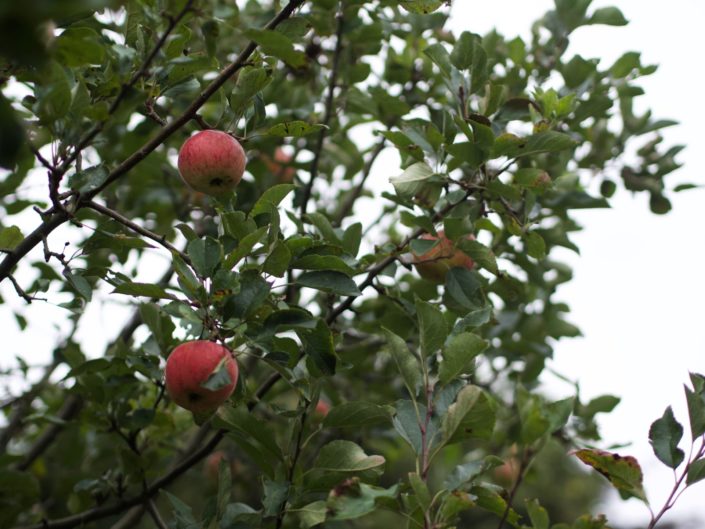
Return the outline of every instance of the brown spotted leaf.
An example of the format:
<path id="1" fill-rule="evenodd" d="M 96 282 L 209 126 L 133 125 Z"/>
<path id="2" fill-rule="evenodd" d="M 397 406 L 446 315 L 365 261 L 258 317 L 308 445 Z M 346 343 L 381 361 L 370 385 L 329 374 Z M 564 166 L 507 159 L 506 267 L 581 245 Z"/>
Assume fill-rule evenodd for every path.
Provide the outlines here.
<path id="1" fill-rule="evenodd" d="M 608 479 L 613 486 L 617 488 L 623 498 L 634 497 L 638 498 L 648 504 L 643 485 L 643 475 L 638 461 L 633 456 L 621 456 L 618 454 L 595 449 L 582 449 L 575 452 L 575 455 L 584 463 L 592 467 Z"/>

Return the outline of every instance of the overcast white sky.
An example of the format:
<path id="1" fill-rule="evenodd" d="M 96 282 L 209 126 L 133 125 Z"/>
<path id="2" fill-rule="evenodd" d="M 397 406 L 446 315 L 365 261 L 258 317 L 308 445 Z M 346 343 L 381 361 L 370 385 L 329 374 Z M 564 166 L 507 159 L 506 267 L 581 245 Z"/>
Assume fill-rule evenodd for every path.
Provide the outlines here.
<path id="1" fill-rule="evenodd" d="M 572 264 L 576 278 L 560 291 L 560 297 L 572 307 L 571 321 L 581 326 L 585 337 L 559 343 L 552 367 L 579 382 L 585 399 L 607 393 L 622 396 L 622 404 L 611 414 L 602 418 L 602 431 L 608 443 L 634 443 L 620 452 L 636 455 L 645 471 L 647 493 L 656 509 L 661 507 L 673 482 L 672 474 L 656 460 L 647 441 L 648 426 L 670 404 L 688 432 L 682 385 L 687 381 L 689 370 L 705 373 L 705 335 L 701 331 L 703 323 L 702 301 L 705 297 L 705 280 L 702 276 L 705 253 L 701 214 L 705 191 L 695 190 L 671 196 L 675 209 L 664 217 L 650 214 L 645 197 L 633 197 L 621 191 L 613 201 L 613 209 L 581 212 L 577 217 L 586 229 L 573 237 L 581 250 L 581 257 L 568 252 L 554 255 Z M 641 51 L 644 63 L 660 63 L 659 71 L 641 82 L 647 93 L 639 102 L 652 108 L 656 117 L 678 119 L 682 125 L 665 130 L 666 142 L 689 145 L 679 158 L 686 166 L 668 178 L 672 187 L 681 182 L 702 183 L 703 161 L 699 155 L 704 151 L 702 125 L 705 121 L 705 106 L 699 100 L 704 83 L 701 63 L 705 42 L 702 27 L 705 22 L 705 3 L 701 0 L 672 0 L 667 3 L 639 0 L 594 1 L 594 7 L 618 5 L 631 23 L 624 28 L 584 27 L 575 32 L 569 52 L 603 59 L 607 66 L 627 50 Z M 553 5 L 552 0 L 455 0 L 450 25 L 456 30 L 467 29 L 481 34 L 495 27 L 503 34 L 528 36 L 531 22 Z M 38 362 L 48 358 L 60 332 L 53 322 L 66 320 L 64 309 L 45 305 L 31 316 L 31 332 L 22 336 L 8 319 L 8 305 L 0 305 L 0 320 L 6 337 L 0 367 L 7 367 L 15 355 L 26 356 L 29 348 Z M 123 320 L 121 311 L 111 305 L 109 316 L 94 305 L 80 336 L 90 357 L 101 355 L 107 335 L 96 336 L 95 329 L 113 329 L 112 322 Z M 648 512 L 636 499 L 624 503 L 613 493 L 603 508 L 610 519 L 621 524 L 646 524 Z M 683 495 L 667 520 L 700 519 L 700 527 L 705 521 L 701 500 L 705 494 L 704 483 Z M 557 397 L 569 394 L 571 388 L 549 376 L 544 379 Z M 16 296 L 5 283 L 0 288 L 7 301 Z M 51 240 L 62 241 L 61 231 L 57 230 Z M 35 226 L 36 218 L 29 217 L 26 226 Z"/>
<path id="2" fill-rule="evenodd" d="M 705 372 L 705 345 L 703 301 L 705 297 L 705 251 L 702 216 L 705 191 L 697 190 L 672 195 L 673 211 L 664 217 L 650 214 L 645 197 L 634 197 L 623 191 L 613 201 L 613 209 L 581 212 L 577 217 L 585 229 L 573 238 L 582 251 L 580 257 L 566 251 L 559 256 L 574 267 L 575 279 L 561 289 L 560 297 L 572 306 L 571 320 L 580 326 L 585 337 L 559 343 L 552 367 L 579 382 L 585 398 L 607 393 L 622 396 L 622 403 L 601 421 L 604 437 L 611 443 L 634 442 L 620 452 L 634 454 L 643 465 L 647 494 L 655 507 L 660 508 L 673 484 L 673 474 L 655 458 L 648 442 L 648 428 L 669 404 L 685 427 L 685 441 L 690 438 L 682 385 L 688 381 L 688 371 Z M 647 90 L 640 103 L 652 107 L 655 116 L 679 120 L 680 125 L 663 131 L 668 144 L 684 143 L 688 147 L 678 158 L 686 165 L 666 180 L 671 187 L 682 182 L 703 183 L 705 106 L 697 101 L 705 83 L 701 55 L 705 48 L 705 3 L 701 0 L 672 0 L 667 3 L 641 0 L 593 1 L 593 8 L 616 5 L 631 23 L 625 27 L 590 26 L 576 30 L 567 53 L 602 58 L 608 66 L 625 51 L 641 51 L 643 63 L 661 65 L 657 73 L 639 82 Z M 503 34 L 528 36 L 531 21 L 554 5 L 552 0 L 510 0 L 476 1 L 454 0 L 451 23 L 454 30 L 466 29 L 482 34 L 495 27 Z M 665 521 L 678 521 L 681 528 L 687 519 L 699 519 L 698 527 L 705 525 L 705 484 L 685 492 Z M 604 507 L 609 519 L 623 524 L 646 525 L 648 513 L 638 500 L 621 501 L 615 492 Z M 549 376 L 544 378 L 557 395 L 568 394 L 570 388 Z"/>

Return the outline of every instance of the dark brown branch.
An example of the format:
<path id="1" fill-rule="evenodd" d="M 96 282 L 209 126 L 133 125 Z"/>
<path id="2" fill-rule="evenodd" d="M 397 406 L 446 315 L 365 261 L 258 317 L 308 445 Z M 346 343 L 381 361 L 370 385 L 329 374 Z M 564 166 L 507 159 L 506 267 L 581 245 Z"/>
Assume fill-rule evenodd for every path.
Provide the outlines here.
<path id="1" fill-rule="evenodd" d="M 161 516 L 153 500 L 151 498 L 145 502 L 147 509 L 156 525 L 157 525 L 158 529 L 169 529 L 168 525 L 164 521 Z"/>
<path id="2" fill-rule="evenodd" d="M 324 142 L 333 114 L 333 105 L 342 48 L 342 37 L 344 24 L 344 20 L 341 1 L 336 17 L 337 22 L 336 37 L 336 41 L 325 106 L 324 116 L 322 123 L 324 126 L 319 132 L 314 152 L 314 157 L 311 164 L 310 178 L 303 191 L 303 196 L 301 204 L 301 213 L 302 217 L 306 214 L 308 203 L 311 197 L 313 185 L 318 173 Z"/>
<path id="3" fill-rule="evenodd" d="M 165 236 L 161 236 L 135 223 L 117 212 L 94 201 L 89 201 L 85 203 L 86 207 L 90 208 L 100 213 L 113 219 L 133 231 L 158 243 L 171 252 L 180 256 L 183 261 L 190 265 L 191 263 L 190 258 L 183 252 L 178 249 L 166 240 Z"/>
<path id="4" fill-rule="evenodd" d="M 239 69 L 243 67 L 257 47 L 256 43 L 250 42 L 235 60 L 229 65 L 207 86 L 182 115 L 167 125 L 151 140 L 125 160 L 112 171 L 102 185 L 81 197 L 75 205 L 74 210 L 79 209 L 110 185 L 123 176 L 162 144 L 168 138 L 195 116 L 197 112 L 219 88 L 223 86 Z M 61 209 L 51 214 L 49 218 L 36 229 L 0 263 L 0 282 L 5 279 L 17 263 L 37 245 L 59 226 L 65 223 L 71 217 L 67 211 Z M 306 0 L 291 0 L 264 28 L 273 29 L 283 20 L 289 17 Z"/>
<path id="5" fill-rule="evenodd" d="M 46 301 L 46 298 L 41 298 L 30 296 L 19 284 L 12 274 L 9 274 L 8 277 L 12 284 L 17 294 L 25 300 L 29 305 L 35 300 L 41 300 Z"/>

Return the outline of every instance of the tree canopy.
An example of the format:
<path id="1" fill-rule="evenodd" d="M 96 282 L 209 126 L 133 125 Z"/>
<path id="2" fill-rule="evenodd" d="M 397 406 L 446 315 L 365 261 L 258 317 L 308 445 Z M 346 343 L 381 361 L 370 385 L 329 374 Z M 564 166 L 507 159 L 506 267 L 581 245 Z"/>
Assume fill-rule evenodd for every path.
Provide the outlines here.
<path id="1" fill-rule="evenodd" d="M 657 70 L 631 50 L 610 65 L 567 52 L 572 32 L 582 26 L 628 23 L 617 7 L 592 9 L 590 0 L 555 0 L 555 7 L 531 26 L 531 38 L 445 30 L 449 7 L 444 0 L 70 0 L 59 2 L 29 0 L 0 4 L 0 276 L 3 298 L 21 330 L 28 326 L 19 304 L 50 304 L 70 325 L 38 376 L 28 353 L 2 376 L 29 380 L 23 392 L 3 396 L 4 423 L 0 432 L 0 527 L 47 529 L 79 527 L 267 528 L 298 527 L 505 527 L 575 529 L 608 527 L 604 516 L 592 512 L 600 484 L 578 467 L 581 461 L 604 475 L 623 497 L 647 501 L 637 460 L 602 445 L 596 419 L 620 401 L 610 394 L 586 401 L 579 393 L 555 401 L 544 395 L 539 380 L 558 340 L 580 335 L 556 289 L 573 277 L 570 268 L 552 255 L 560 247 L 579 252 L 570 235 L 581 228 L 573 217 L 575 209 L 606 208 L 617 187 L 648 195 L 651 212 L 665 215 L 671 207 L 666 176 L 678 168 L 679 146 L 665 146 L 660 131 L 674 122 L 635 112 L 634 100 L 644 94 L 638 80 Z M 192 413 L 177 406 L 163 379 L 166 360 L 179 343 L 214 341 L 232 350 L 239 372 L 233 395 L 212 413 Z M 655 455 L 678 476 L 670 499 L 653 508 L 648 528 L 654 528 L 682 489 L 705 478 L 705 377 L 694 373 L 686 389 L 692 449 L 688 457 L 682 448 L 684 429 L 669 407 L 648 432 Z M 243 147 L 248 163 L 235 191 L 211 196 L 195 191 L 179 177 L 178 150 L 195 132 L 213 129 L 228 133 Z M 80 336 L 88 309 L 105 304 L 109 326 L 92 331 L 111 338 L 99 355 Z M 229 389 L 233 370 L 221 361 L 201 386 L 210 391 Z M 109 315 L 116 302 L 133 310 L 123 321 Z M 378 188 L 376 174 L 390 183 Z"/>

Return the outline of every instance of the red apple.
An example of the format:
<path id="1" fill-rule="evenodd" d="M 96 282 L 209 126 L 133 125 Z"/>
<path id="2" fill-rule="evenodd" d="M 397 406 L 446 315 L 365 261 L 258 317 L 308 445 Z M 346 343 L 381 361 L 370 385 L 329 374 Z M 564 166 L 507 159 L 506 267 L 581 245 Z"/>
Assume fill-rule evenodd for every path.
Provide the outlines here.
<path id="1" fill-rule="evenodd" d="M 322 399 L 319 399 L 315 407 L 313 414 L 315 418 L 320 420 L 326 417 L 329 412 L 331 407 L 329 403 Z"/>
<path id="2" fill-rule="evenodd" d="M 176 404 L 197 414 L 206 414 L 214 411 L 231 396 L 234 390 L 238 379 L 238 367 L 229 349 L 212 341 L 198 340 L 184 343 L 176 347 L 169 356 L 166 363 L 165 377 L 167 391 L 171 398 Z M 213 390 L 202 386 L 212 375 L 218 374 L 224 369 L 230 381 L 218 388 Z"/>
<path id="3" fill-rule="evenodd" d="M 292 157 L 284 151 L 281 147 L 277 147 L 275 150 L 273 159 L 264 153 L 262 156 L 262 161 L 270 172 L 275 175 L 278 183 L 293 183 L 296 172 L 296 168 L 291 165 Z"/>
<path id="4" fill-rule="evenodd" d="M 439 242 L 429 250 L 421 255 L 413 254 L 413 263 L 420 275 L 427 280 L 437 283 L 444 283 L 448 270 L 454 267 L 460 267 L 468 269 L 472 269 L 475 263 L 470 257 L 457 248 L 451 240 L 446 237 L 443 230 L 439 230 L 437 237 L 430 234 L 425 234 L 420 237 L 426 240 L 438 240 Z M 466 237 L 469 240 L 474 240 L 474 236 L 470 235 Z"/>
<path id="5" fill-rule="evenodd" d="M 237 140 L 225 132 L 214 130 L 203 130 L 190 137 L 182 146 L 178 158 L 178 167 L 183 180 L 194 190 L 211 195 L 221 195 L 233 191 L 240 181 L 245 170 L 246 156 L 244 150 Z"/>

